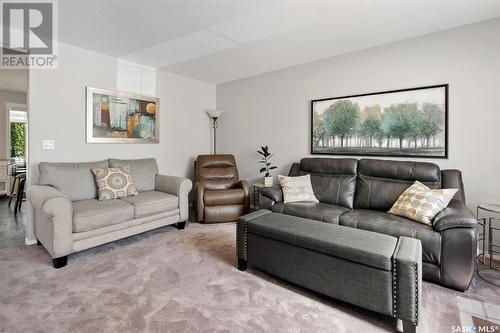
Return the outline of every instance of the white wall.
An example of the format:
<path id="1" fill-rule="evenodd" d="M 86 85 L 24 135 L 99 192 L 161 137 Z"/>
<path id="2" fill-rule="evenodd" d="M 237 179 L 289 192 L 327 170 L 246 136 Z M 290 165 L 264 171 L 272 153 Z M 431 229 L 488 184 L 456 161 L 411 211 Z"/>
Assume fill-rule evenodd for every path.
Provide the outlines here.
<path id="1" fill-rule="evenodd" d="M 192 177 L 193 161 L 197 154 L 210 153 L 210 124 L 204 110 L 215 107 L 215 85 L 173 74 L 139 67 L 134 68 L 134 64 L 124 64 L 115 58 L 72 46 L 59 43 L 59 68 L 55 70 L 34 70 L 30 71 L 29 90 L 29 149 L 30 183 L 36 183 L 38 178 L 38 163 L 42 161 L 58 161 L 63 162 L 92 161 L 110 158 L 135 158 L 156 157 L 161 173 Z M 86 144 L 85 139 L 85 86 L 107 89 L 134 90 L 148 95 L 155 94 L 160 98 L 160 144 Z M 56 150 L 42 150 L 42 139 L 54 139 Z M 137 77 L 144 81 L 142 85 L 137 84 Z M 33 238 L 28 229 L 28 239 Z"/>
<path id="2" fill-rule="evenodd" d="M 17 104 L 26 104 L 27 100 L 27 94 L 24 92 L 17 92 L 5 90 L 0 90 L 0 159 L 10 158 L 10 152 L 7 147 L 8 124 L 7 111 L 6 103 Z"/>
<path id="3" fill-rule="evenodd" d="M 252 181 L 260 179 L 257 162 L 259 158 L 255 150 L 261 145 L 269 145 L 281 173 L 287 173 L 292 162 L 310 154 L 310 101 L 314 99 L 449 83 L 449 159 L 421 160 L 435 162 L 443 168 L 456 168 L 462 170 L 469 204 L 472 209 L 479 202 L 500 202 L 500 174 L 499 170 L 500 120 L 500 18 L 475 24 L 302 65 L 224 84 L 217 85 L 217 108 L 226 111 L 221 118 L 220 135 L 220 151 L 236 154 L 241 177 Z"/>

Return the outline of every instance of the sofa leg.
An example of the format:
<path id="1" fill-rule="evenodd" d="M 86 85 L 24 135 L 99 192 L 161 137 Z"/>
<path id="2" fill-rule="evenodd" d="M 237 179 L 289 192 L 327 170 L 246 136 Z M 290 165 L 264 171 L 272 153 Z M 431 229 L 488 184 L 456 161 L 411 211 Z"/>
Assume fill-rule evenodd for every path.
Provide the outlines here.
<path id="1" fill-rule="evenodd" d="M 417 331 L 417 326 L 412 322 L 403 320 L 403 332 L 406 333 L 416 333 Z"/>
<path id="2" fill-rule="evenodd" d="M 245 271 L 247 268 L 247 260 L 245 259 L 238 258 L 238 270 L 243 271 Z"/>
<path id="3" fill-rule="evenodd" d="M 54 268 L 58 269 L 63 267 L 67 265 L 67 260 L 68 256 L 62 256 L 64 257 L 54 258 L 52 259 L 53 265 Z"/>
<path id="4" fill-rule="evenodd" d="M 185 228 L 186 222 L 186 221 L 182 222 L 177 222 L 176 224 L 176 228 L 179 230 L 183 230 Z"/>

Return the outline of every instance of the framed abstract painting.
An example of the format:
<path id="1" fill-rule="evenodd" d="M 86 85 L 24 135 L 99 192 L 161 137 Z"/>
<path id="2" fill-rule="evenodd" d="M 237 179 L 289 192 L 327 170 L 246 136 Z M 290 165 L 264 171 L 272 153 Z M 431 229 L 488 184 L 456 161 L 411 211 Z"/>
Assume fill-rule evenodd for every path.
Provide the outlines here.
<path id="1" fill-rule="evenodd" d="M 159 99 L 155 97 L 148 97 L 122 92 L 86 87 L 86 143 L 159 143 Z"/>
<path id="2" fill-rule="evenodd" d="M 339 97 L 311 100 L 311 154 L 356 155 L 403 157 L 448 158 L 448 84 L 439 85 Z"/>

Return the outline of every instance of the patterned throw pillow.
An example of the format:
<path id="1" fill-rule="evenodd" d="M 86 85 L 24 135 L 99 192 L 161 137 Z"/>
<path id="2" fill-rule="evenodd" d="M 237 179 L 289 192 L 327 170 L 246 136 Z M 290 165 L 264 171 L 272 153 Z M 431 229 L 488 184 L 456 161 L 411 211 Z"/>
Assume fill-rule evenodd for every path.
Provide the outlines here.
<path id="1" fill-rule="evenodd" d="M 315 196 L 313 191 L 310 176 L 309 174 L 302 176 L 294 177 L 290 177 L 278 175 L 279 182 L 282 188 L 283 195 L 285 203 L 296 202 L 313 202 L 315 203 L 319 202 Z"/>
<path id="2" fill-rule="evenodd" d="M 122 166 L 117 168 L 96 168 L 92 169 L 98 189 L 99 199 L 101 201 L 136 195 L 138 194 L 131 175 L 131 170 L 130 166 Z"/>
<path id="3" fill-rule="evenodd" d="M 431 189 L 425 185 L 415 180 L 415 183 L 402 193 L 396 202 L 391 208 L 388 213 L 405 217 L 431 226 L 434 217 L 447 206 L 457 191 L 457 189 Z"/>

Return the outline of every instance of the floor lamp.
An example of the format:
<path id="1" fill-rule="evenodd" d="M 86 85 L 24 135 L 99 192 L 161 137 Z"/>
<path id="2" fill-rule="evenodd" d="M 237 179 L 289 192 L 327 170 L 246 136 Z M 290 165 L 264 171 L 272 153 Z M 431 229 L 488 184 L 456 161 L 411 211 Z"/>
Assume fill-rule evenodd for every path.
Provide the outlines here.
<path id="1" fill-rule="evenodd" d="M 224 112 L 221 110 L 217 110 L 213 109 L 211 110 L 206 110 L 206 112 L 211 119 L 212 120 L 213 136 L 213 154 L 216 154 L 216 131 L 218 127 L 218 119 L 221 115 Z"/>

